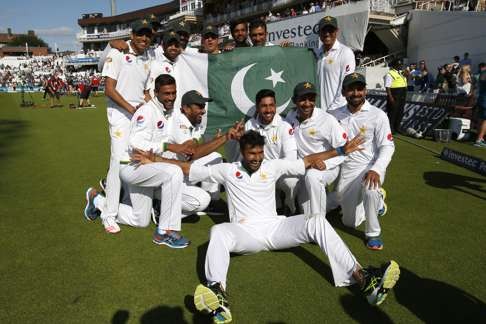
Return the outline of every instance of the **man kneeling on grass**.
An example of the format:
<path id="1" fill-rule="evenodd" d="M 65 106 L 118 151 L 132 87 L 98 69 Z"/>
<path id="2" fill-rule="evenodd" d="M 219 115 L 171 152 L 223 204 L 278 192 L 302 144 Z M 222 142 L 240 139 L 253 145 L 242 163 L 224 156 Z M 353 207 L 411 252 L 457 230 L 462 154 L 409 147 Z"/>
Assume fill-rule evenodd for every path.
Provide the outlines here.
<path id="1" fill-rule="evenodd" d="M 363 139 L 359 136 L 337 149 L 309 155 L 300 160 L 292 161 L 276 159 L 263 161 L 264 155 L 264 137 L 254 131 L 249 131 L 240 138 L 241 162 L 226 163 L 210 166 L 192 165 L 186 162 L 178 162 L 184 173 L 189 175 L 190 181 L 215 181 L 225 186 L 227 195 L 230 222 L 214 225 L 211 230 L 210 239 L 205 261 L 206 285 L 198 284 L 194 296 L 194 302 L 197 309 L 211 314 L 215 323 L 230 323 L 232 317 L 226 297 L 226 278 L 230 261 L 230 253 L 249 254 L 262 251 L 286 249 L 305 243 L 313 242 L 318 244 L 323 252 L 328 256 L 336 286 L 346 286 L 357 283 L 370 304 L 379 305 L 384 301 L 389 290 L 396 284 L 400 272 L 398 264 L 394 261 L 389 261 L 380 268 L 362 268 L 354 256 L 323 215 L 299 215 L 290 217 L 278 216 L 276 212 L 275 191 L 275 184 L 281 176 L 303 176 L 307 168 L 315 166 L 321 161 L 340 155 L 346 155 L 359 149 Z M 151 153 L 140 152 L 132 157 L 141 163 L 149 163 L 157 160 Z"/>

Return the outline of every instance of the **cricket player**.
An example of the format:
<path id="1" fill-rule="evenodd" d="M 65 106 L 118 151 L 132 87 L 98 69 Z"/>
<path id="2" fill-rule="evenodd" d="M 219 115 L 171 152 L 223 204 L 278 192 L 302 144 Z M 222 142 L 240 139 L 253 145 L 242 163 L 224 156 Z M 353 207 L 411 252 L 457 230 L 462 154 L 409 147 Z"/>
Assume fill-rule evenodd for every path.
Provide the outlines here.
<path id="1" fill-rule="evenodd" d="M 288 175 L 296 176 L 305 174 L 305 169 L 317 162 L 341 155 L 345 155 L 359 149 L 361 138 L 357 137 L 345 145 L 329 151 L 310 155 L 296 161 L 282 160 L 264 160 L 264 137 L 254 131 L 248 131 L 240 138 L 240 147 L 243 158 L 241 162 L 227 163 L 211 166 L 181 165 L 184 173 L 189 174 L 190 179 L 196 181 L 211 179 L 225 185 L 230 213 L 230 222 L 212 226 L 205 264 L 207 285 L 198 285 L 194 295 L 195 306 L 198 310 L 211 313 L 215 323 L 229 323 L 232 317 L 225 294 L 226 286 L 226 279 L 230 261 L 230 253 L 249 254 L 265 251 L 291 248 L 304 243 L 315 242 L 328 257 L 336 286 L 347 286 L 357 283 L 371 305 L 380 305 L 387 296 L 388 290 L 394 286 L 399 276 L 399 265 L 394 261 L 390 261 L 381 268 L 362 268 L 351 252 L 327 221 L 324 214 L 288 216 L 277 216 L 275 205 L 275 184 L 281 176 Z M 135 157 L 143 163 L 151 162 L 143 157 Z"/>
<path id="2" fill-rule="evenodd" d="M 162 56 L 158 57 L 154 60 L 152 60 L 150 68 L 150 72 L 149 76 L 145 85 L 145 92 L 149 94 L 153 99 L 154 95 L 154 86 L 155 80 L 159 75 L 164 74 L 168 74 L 176 78 L 175 70 L 178 56 L 182 53 L 182 49 L 179 34 L 172 30 L 171 30 L 164 33 L 162 46 L 163 52 Z"/>
<path id="3" fill-rule="evenodd" d="M 355 57 L 353 51 L 348 47 L 338 41 L 337 36 L 339 31 L 336 17 L 326 16 L 319 21 L 319 35 L 323 45 L 318 51 L 317 76 L 320 86 L 320 104 L 323 110 L 332 110 L 340 107 L 346 104 L 346 100 L 341 93 L 343 79 L 346 75 L 354 72 L 355 68 Z"/>
<path id="4" fill-rule="evenodd" d="M 215 138 L 204 143 L 202 142 L 205 128 L 201 124 L 204 115 L 206 111 L 205 107 L 207 102 L 213 99 L 204 98 L 198 91 L 192 90 L 187 92 L 182 96 L 181 103 L 181 114 L 174 118 L 170 143 L 181 144 L 188 143 L 192 143 L 194 151 L 192 155 L 186 156 L 179 154 L 174 154 L 170 152 L 164 153 L 164 157 L 176 159 L 183 161 L 189 160 L 198 165 L 212 165 L 221 163 L 223 161 L 222 157 L 216 150 L 225 143 L 230 140 L 230 134 L 223 135 L 219 130 Z M 206 191 L 211 197 L 211 202 L 206 212 L 210 214 L 224 214 L 223 210 L 226 210 L 226 205 L 220 199 L 219 183 L 208 181 L 203 181 L 200 189 Z M 234 127 L 236 132 L 243 132 L 243 122 L 238 122 Z"/>
<path id="5" fill-rule="evenodd" d="M 386 170 L 392 158 L 394 151 L 394 144 L 389 122 L 386 113 L 369 103 L 366 99 L 366 81 L 364 75 L 354 73 L 344 77 L 342 94 L 346 99 L 348 104 L 331 112 L 345 129 L 351 137 L 359 135 L 364 137 L 363 150 L 354 152 L 348 155 L 341 167 L 341 171 L 336 191 L 338 199 L 341 205 L 343 215 L 342 220 L 346 226 L 357 227 L 364 221 L 366 225 L 365 230 L 368 248 L 374 250 L 383 250 L 383 245 L 380 223 L 378 218 L 380 210 L 384 208 L 384 197 L 381 188 L 384 182 Z"/>
<path id="6" fill-rule="evenodd" d="M 262 89 L 256 95 L 256 115 L 245 123 L 245 131 L 253 130 L 256 131 L 265 138 L 264 155 L 265 160 L 281 159 L 288 160 L 297 160 L 297 148 L 294 136 L 294 131 L 291 125 L 280 117 L 277 113 L 276 104 L 275 91 L 268 89 Z M 285 205 L 289 210 L 290 214 L 294 214 L 296 210 L 295 203 L 295 190 L 299 179 L 296 177 L 282 177 L 277 183 L 277 188 L 282 190 L 285 194 Z M 281 201 L 278 198 L 277 204 Z"/>
<path id="7" fill-rule="evenodd" d="M 151 42 L 152 30 L 148 22 L 144 21 L 135 21 L 132 25 L 132 32 L 129 53 L 125 54 L 114 49 L 109 52 L 101 74 L 105 79 L 105 93 L 108 99 L 107 112 L 111 142 L 111 148 L 110 165 L 107 177 L 106 200 L 106 205 L 101 215 L 102 222 L 107 233 L 116 233 L 121 230 L 115 220 L 117 216 L 121 185 L 119 172 L 120 168 L 120 158 L 124 153 L 127 147 L 130 130 L 130 119 L 137 109 L 144 104 L 144 86 L 147 80 L 150 66 L 150 60 L 146 51 Z"/>
<path id="8" fill-rule="evenodd" d="M 296 109 L 289 112 L 286 119 L 294 129 L 294 135 L 297 145 L 298 157 L 301 159 L 310 154 L 331 150 L 346 144 L 347 135 L 345 131 L 334 117 L 321 109 L 315 107 L 317 91 L 313 83 L 307 82 L 301 82 L 294 89 L 294 93 L 292 99 L 296 106 Z M 315 168 L 309 169 L 298 185 L 299 187 L 304 189 L 298 198 L 301 204 L 304 214 L 326 214 L 327 200 L 326 186 L 334 182 L 339 173 L 339 166 L 344 160 L 344 156 L 338 156 L 321 162 Z"/>

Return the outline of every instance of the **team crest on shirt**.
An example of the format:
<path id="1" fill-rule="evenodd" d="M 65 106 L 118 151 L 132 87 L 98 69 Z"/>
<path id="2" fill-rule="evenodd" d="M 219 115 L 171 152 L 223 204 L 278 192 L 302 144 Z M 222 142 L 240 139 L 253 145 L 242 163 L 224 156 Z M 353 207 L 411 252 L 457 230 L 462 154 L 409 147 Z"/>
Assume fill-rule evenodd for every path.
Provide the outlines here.
<path id="1" fill-rule="evenodd" d="M 268 179 L 268 175 L 266 173 L 262 172 L 260 174 L 260 180 L 263 180 L 264 181 Z"/>
<path id="2" fill-rule="evenodd" d="M 147 72 L 149 69 L 149 65 L 148 64 L 144 64 L 144 70 Z"/>
<path id="3" fill-rule="evenodd" d="M 113 59 L 111 58 L 113 57 L 107 57 L 106 61 L 104 62 L 107 63 L 111 63 Z"/>
<path id="4" fill-rule="evenodd" d="M 242 173 L 240 171 L 236 171 L 235 175 L 237 179 L 242 179 L 243 177 Z"/>
<path id="5" fill-rule="evenodd" d="M 393 136 L 390 132 L 387 136 L 387 138 L 389 141 L 393 141 Z"/>
<path id="6" fill-rule="evenodd" d="M 366 126 L 364 125 L 360 127 L 359 130 L 360 136 L 364 136 L 366 133 Z"/>
<path id="7" fill-rule="evenodd" d="M 144 117 L 141 115 L 139 115 L 136 120 L 137 125 L 142 125 L 144 122 Z"/>
<path id="8" fill-rule="evenodd" d="M 317 132 L 315 128 L 310 128 L 312 129 L 309 129 L 308 133 L 310 136 L 314 136 L 318 133 Z"/>
<path id="9" fill-rule="evenodd" d="M 127 56 L 126 54 L 125 59 L 127 63 L 132 63 L 133 62 L 132 58 L 128 55 Z"/>
<path id="10" fill-rule="evenodd" d="M 328 60 L 327 58 L 327 63 L 330 64 L 331 64 L 335 61 L 331 58 L 329 58 Z"/>
<path id="11" fill-rule="evenodd" d="M 117 138 L 121 138 L 123 134 L 120 130 L 115 130 L 115 132 L 113 134 L 114 137 Z"/>
<path id="12" fill-rule="evenodd" d="M 164 126 L 164 122 L 161 120 L 157 122 L 157 127 L 158 129 L 162 129 Z"/>
<path id="13" fill-rule="evenodd" d="M 278 140 L 278 139 L 277 135 L 273 135 L 271 139 L 273 141 L 271 142 L 275 144 Z"/>

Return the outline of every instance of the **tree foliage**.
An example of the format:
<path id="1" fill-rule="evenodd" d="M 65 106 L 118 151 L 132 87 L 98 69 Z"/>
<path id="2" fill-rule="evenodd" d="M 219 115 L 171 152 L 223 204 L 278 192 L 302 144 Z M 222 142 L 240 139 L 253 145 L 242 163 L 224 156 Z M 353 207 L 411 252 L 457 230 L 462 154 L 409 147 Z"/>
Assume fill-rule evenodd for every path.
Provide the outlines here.
<path id="1" fill-rule="evenodd" d="M 23 46 L 27 43 L 29 47 L 48 47 L 47 43 L 43 40 L 35 35 L 20 35 L 11 40 L 8 44 L 8 46 Z"/>

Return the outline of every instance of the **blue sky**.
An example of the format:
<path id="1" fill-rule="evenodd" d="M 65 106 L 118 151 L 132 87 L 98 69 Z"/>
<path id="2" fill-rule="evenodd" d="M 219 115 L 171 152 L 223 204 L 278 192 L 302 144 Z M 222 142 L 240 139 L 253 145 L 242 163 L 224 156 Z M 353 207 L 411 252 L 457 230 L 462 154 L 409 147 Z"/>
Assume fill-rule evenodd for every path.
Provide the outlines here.
<path id="1" fill-rule="evenodd" d="M 84 13 L 101 12 L 105 16 L 109 16 L 111 12 L 110 6 L 111 0 L 19 0 L 0 0 L 1 5 L 0 16 L 0 32 L 6 32 L 7 28 L 12 28 L 13 33 L 24 33 L 28 30 L 33 30 L 53 48 L 56 42 L 59 50 L 75 50 L 81 48 L 76 39 L 76 34 L 80 29 L 77 23 L 78 18 Z M 126 12 L 169 2 L 168 0 L 116 0 L 118 14 Z"/>

